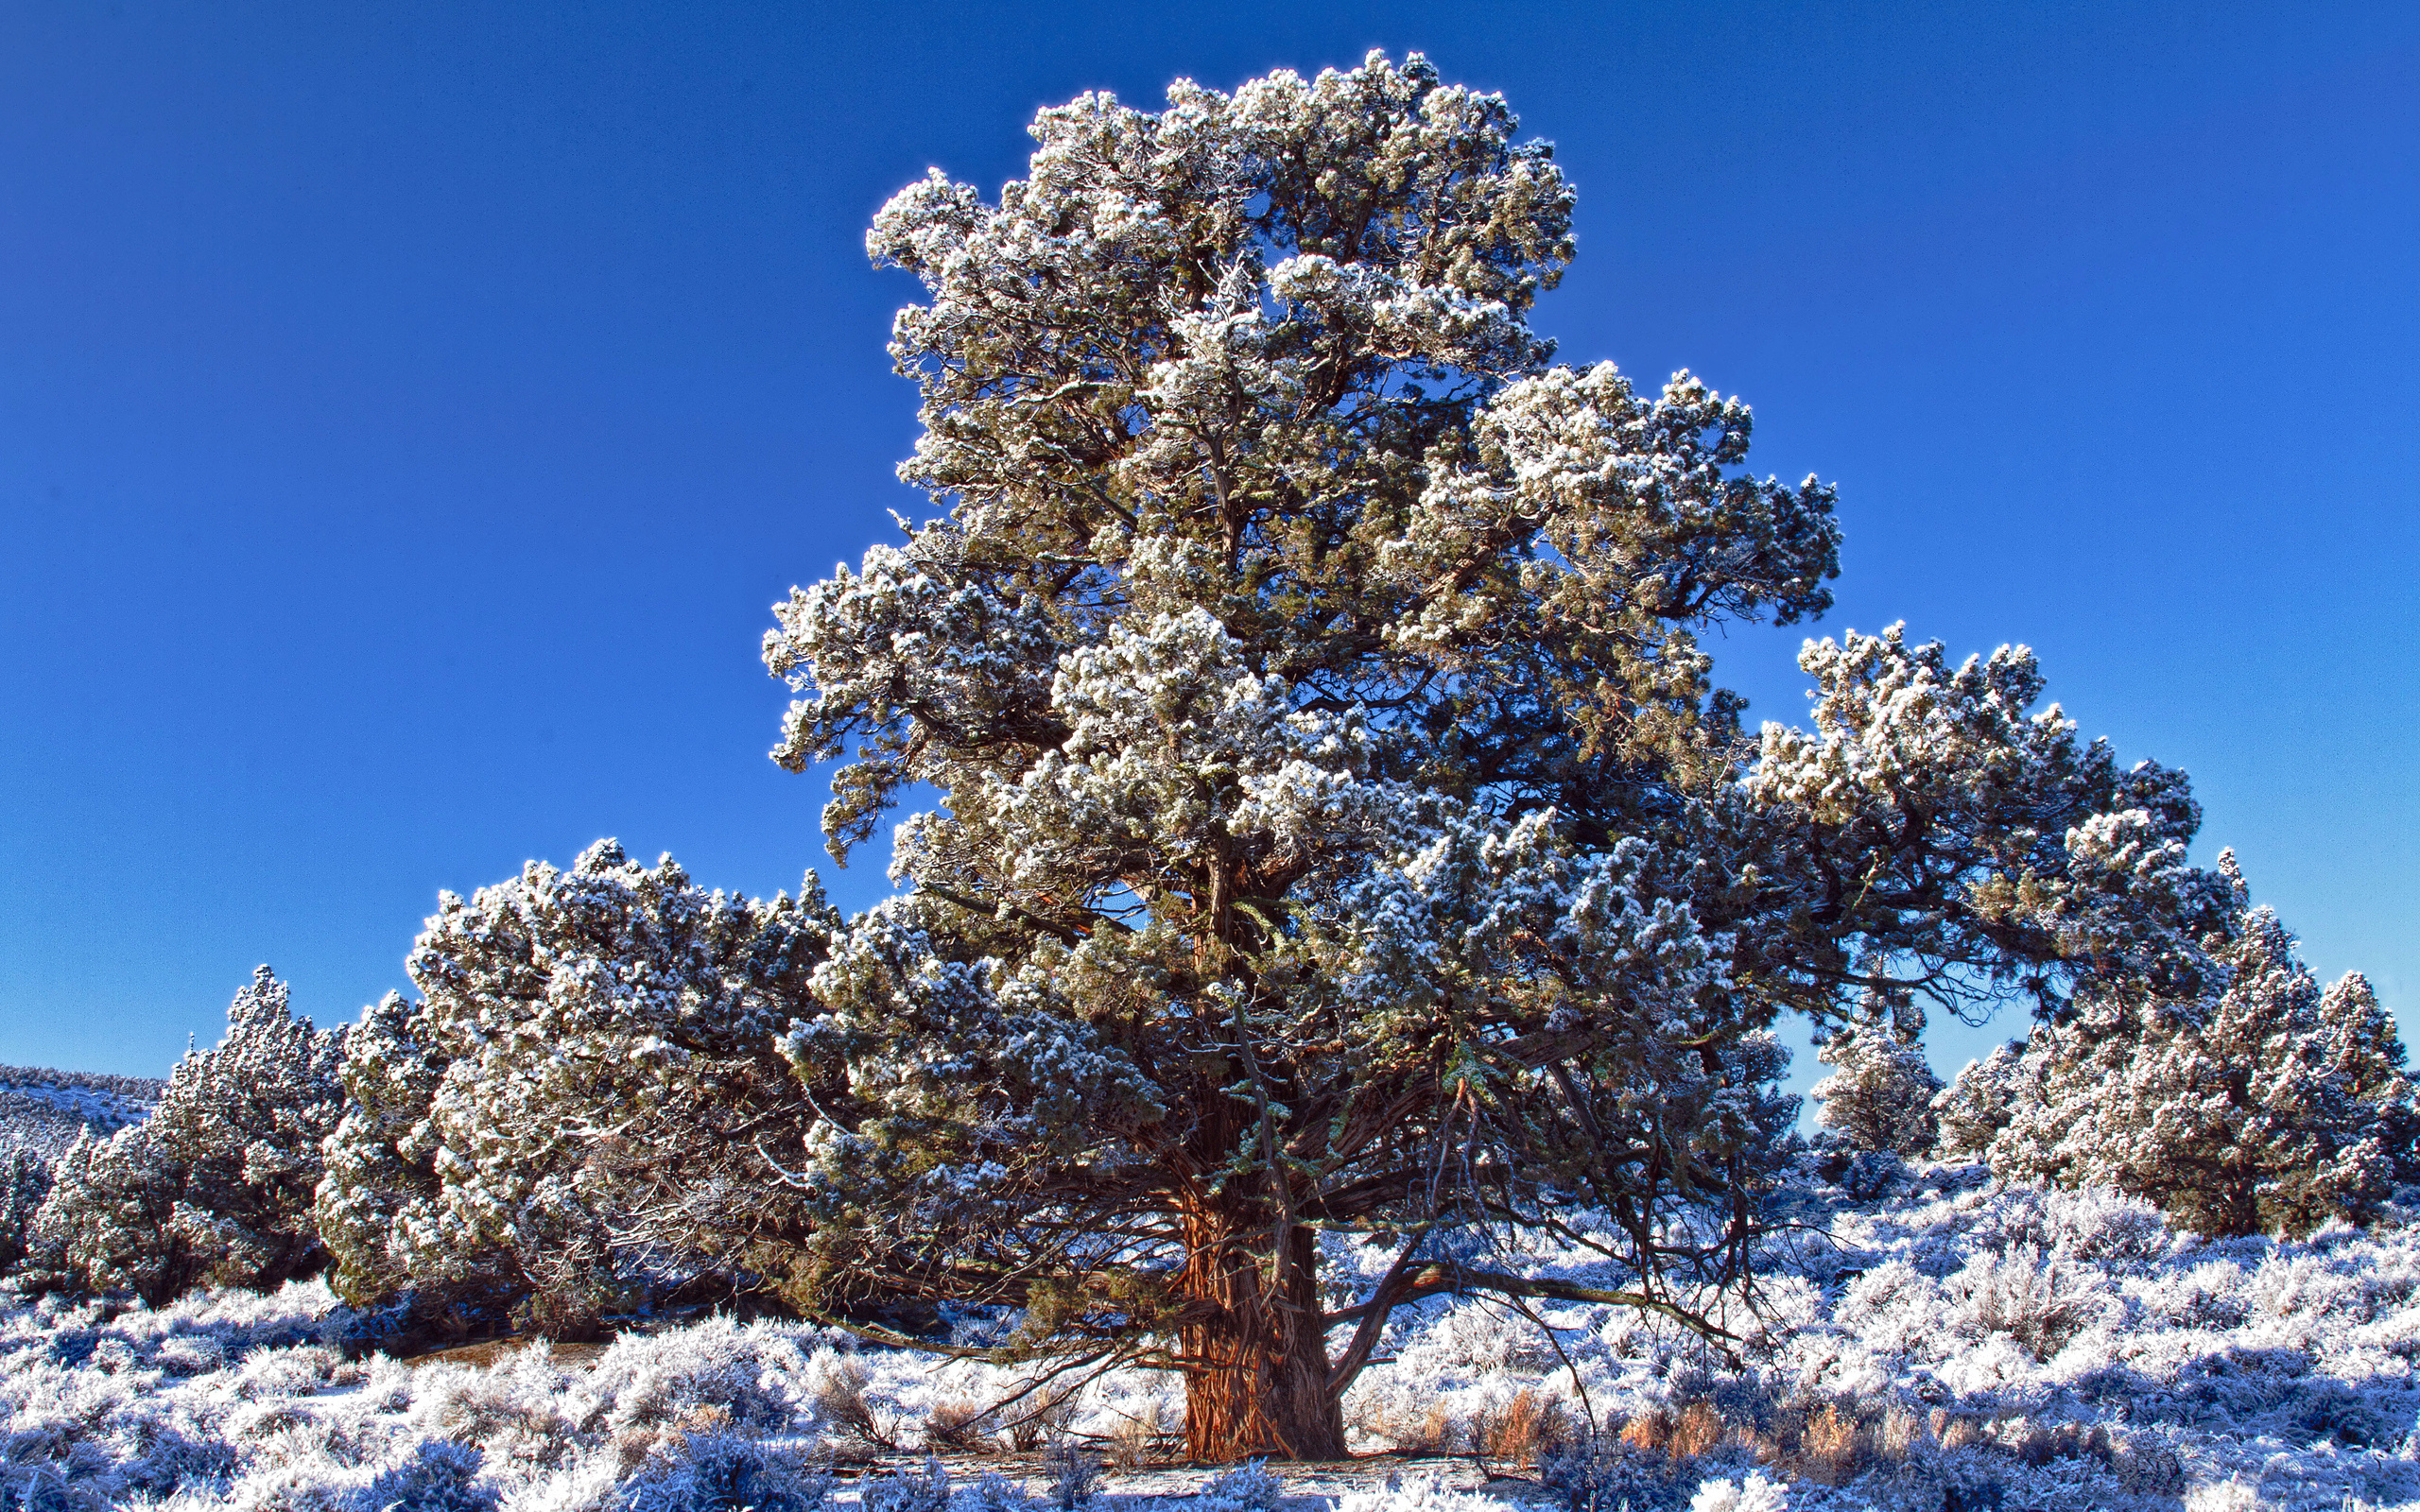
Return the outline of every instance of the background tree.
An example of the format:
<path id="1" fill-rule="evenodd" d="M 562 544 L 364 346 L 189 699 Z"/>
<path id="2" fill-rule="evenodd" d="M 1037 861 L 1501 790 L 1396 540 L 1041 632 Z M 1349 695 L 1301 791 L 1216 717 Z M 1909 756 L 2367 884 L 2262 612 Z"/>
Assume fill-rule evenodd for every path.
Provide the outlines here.
<path id="1" fill-rule="evenodd" d="M 1445 1289 L 1560 1296 L 1690 1311 L 1691 1288 L 1739 1280 L 1789 1110 L 1771 1091 L 1783 1058 L 1764 1030 L 1786 1005 L 1832 1022 L 1876 991 L 1977 1011 L 2013 992 L 2057 1005 L 2081 974 L 2126 972 L 2161 991 L 2206 969 L 2182 916 L 2208 892 L 2180 857 L 2198 817 L 2180 777 L 2078 745 L 2021 649 L 1958 668 L 1893 633 L 1809 648 L 1824 691 L 1816 730 L 1747 741 L 1693 634 L 1705 624 L 1820 614 L 1838 555 L 1830 490 L 1746 475 L 1750 412 L 1684 374 L 1644 398 L 1614 368 L 1559 369 L 1525 317 L 1571 257 L 1570 192 L 1544 145 L 1518 145 L 1505 104 L 1375 55 L 1354 72 L 1269 76 L 1228 95 L 1180 81 L 1158 115 L 1093 94 L 1038 116 L 1030 170 L 992 203 L 935 172 L 879 213 L 869 250 L 922 279 L 929 301 L 900 312 L 891 353 L 922 388 L 924 433 L 901 473 L 945 511 L 779 606 L 765 660 L 798 689 L 776 757 L 793 769 L 842 758 L 824 828 L 841 858 L 914 783 L 943 798 L 899 827 L 892 873 L 913 890 L 851 923 L 813 983 L 822 1008 L 786 1039 L 817 1114 L 791 1295 L 812 1310 L 878 1288 L 1022 1306 L 1021 1347 L 1147 1359 L 1184 1372 L 1193 1455 L 1340 1453 L 1338 1402 L 1393 1304 Z M 1607 1286 L 1552 1285 L 1427 1254 L 1445 1227 L 1543 1228 L 1602 1251 Z M 1393 1233 L 1398 1263 L 1362 1303 L 1322 1314 L 1315 1277 L 1320 1229 Z M 1611 1221 L 1573 1233 L 1561 1215 L 1584 1205 Z"/>
<path id="2" fill-rule="evenodd" d="M 699 1283 L 733 1285 L 762 1210 L 784 1193 L 774 1162 L 806 1125 L 799 1094 L 772 1040 L 807 1007 L 804 984 L 836 921 L 810 875 L 802 898 L 762 901 L 699 888 L 669 857 L 642 868 L 610 839 L 588 848 L 568 871 L 532 862 L 518 878 L 463 898 L 445 893 L 408 957 L 419 1004 L 392 996 L 368 1011 L 349 1046 L 342 1075 L 352 1102 L 330 1144 L 318 1207 L 344 1294 L 360 1300 L 405 1292 L 493 1315 L 518 1305 L 523 1320 L 559 1335 L 589 1330 L 604 1314 L 643 1309 Z"/>
<path id="3" fill-rule="evenodd" d="M 1983 1157 L 2008 1124 L 2031 1068 L 2023 1058 L 2028 1040 L 2014 1039 L 1996 1047 L 1988 1057 L 1969 1061 L 1953 1081 L 1935 1097 L 1933 1108 L 1938 1132 L 1938 1149 L 1945 1156 Z"/>
<path id="4" fill-rule="evenodd" d="M 2213 953 L 2227 973 L 2224 988 L 2197 1001 L 2143 1005 L 2114 995 L 2087 994 L 2069 1021 L 2036 1031 L 2014 1078 L 2008 1123 L 1989 1144 L 1993 1170 L 2016 1180 L 2112 1184 L 2154 1201 L 2183 1226 L 2210 1236 L 2307 1232 L 2331 1218 L 2366 1219 L 2414 1169 L 2415 1095 L 2394 1022 L 2359 972 L 2322 991 L 2272 909 L 2253 906 L 2230 851 L 2220 864 L 2234 890 L 2237 912 Z"/>
<path id="5" fill-rule="evenodd" d="M 343 1099 L 336 1073 L 343 1052 L 344 1029 L 320 1031 L 290 1015 L 286 987 L 264 965 L 230 1004 L 226 1036 L 211 1050 L 190 1052 L 176 1065 L 149 1118 L 98 1141 L 86 1134 L 60 1160 L 34 1225 L 35 1242 L 54 1253 L 66 1280 L 93 1290 L 128 1288 L 156 1306 L 199 1284 L 270 1287 L 318 1270 L 327 1259 L 312 1222 L 312 1193 L 320 1176 L 322 1142 L 338 1120 Z"/>
<path id="6" fill-rule="evenodd" d="M 0 1276 L 16 1268 L 26 1257 L 34 1222 L 52 1184 L 51 1164 L 33 1150 L 20 1146 L 0 1149 Z"/>
<path id="7" fill-rule="evenodd" d="M 1819 1052 L 1819 1059 L 1835 1070 L 1808 1092 L 1820 1107 L 1819 1122 L 1839 1134 L 1849 1149 L 1915 1156 L 1930 1150 L 1937 1137 L 1933 1100 L 1943 1089 L 1914 1036 L 1903 1036 L 1886 1017 L 1871 1016 L 1836 1032 Z"/>

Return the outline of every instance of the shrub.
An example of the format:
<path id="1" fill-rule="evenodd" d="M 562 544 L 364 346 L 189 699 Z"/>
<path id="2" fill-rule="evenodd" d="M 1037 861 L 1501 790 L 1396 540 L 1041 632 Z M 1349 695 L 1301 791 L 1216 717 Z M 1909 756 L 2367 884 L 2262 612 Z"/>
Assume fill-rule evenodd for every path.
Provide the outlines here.
<path id="1" fill-rule="evenodd" d="M 1203 1485 L 1197 1496 L 1204 1505 L 1239 1512 L 1275 1512 L 1285 1492 L 1282 1478 L 1268 1469 L 1265 1461 L 1256 1459 L 1219 1473 Z"/>
<path id="2" fill-rule="evenodd" d="M 26 1255 L 34 1219 L 52 1184 L 49 1164 L 30 1149 L 10 1147 L 0 1160 L 0 1275 L 15 1268 Z"/>
<path id="3" fill-rule="evenodd" d="M 149 1119 L 96 1142 L 88 1132 L 61 1158 L 34 1225 L 35 1239 L 55 1247 L 63 1280 L 95 1290 L 129 1288 L 155 1307 L 202 1283 L 268 1289 L 319 1269 L 327 1258 L 312 1220 L 312 1197 L 322 1170 L 321 1143 L 343 1109 L 337 1073 L 345 1034 L 290 1017 L 286 987 L 264 965 L 229 1005 L 227 1033 L 216 1048 L 190 1053 L 178 1064 Z"/>
<path id="4" fill-rule="evenodd" d="M 568 870 L 532 862 L 515 878 L 464 898 L 442 893 L 407 962 L 422 1003 L 392 996 L 368 1012 L 342 1071 L 354 1106 L 330 1144 L 330 1176 L 319 1198 L 342 1293 L 356 1303 L 415 1288 L 451 1292 L 552 1337 L 581 1337 L 611 1314 L 645 1310 L 692 1288 L 727 1294 L 743 1269 L 734 1238 L 781 1228 L 770 1211 L 789 1190 L 775 1176 L 769 1142 L 793 1168 L 802 1121 L 772 1119 L 771 1098 L 793 1103 L 789 1065 L 773 1051 L 772 1037 L 808 1007 L 805 981 L 838 921 L 810 877 L 801 898 L 749 899 L 699 887 L 668 856 L 643 868 L 609 839 L 589 847 Z"/>
<path id="5" fill-rule="evenodd" d="M 817 1512 L 828 1503 L 834 1482 L 803 1455 L 743 1435 L 718 1433 L 685 1436 L 671 1452 L 651 1463 L 623 1488 L 614 1512 Z M 885 1512 L 870 1489 L 862 1503 L 867 1512 Z"/>
<path id="6" fill-rule="evenodd" d="M 1937 1128 L 1936 1150 L 1944 1156 L 1981 1156 L 2009 1123 L 2020 1092 L 2020 1078 L 2029 1068 L 2023 1057 L 2027 1040 L 2011 1040 L 1981 1060 L 1970 1060 L 1947 1088 L 1936 1094 L 1931 1107 Z"/>
<path id="7" fill-rule="evenodd" d="M 863 1512 L 949 1512 L 950 1483 L 947 1471 L 938 1458 L 928 1458 L 920 1469 L 904 1469 L 870 1477 L 860 1483 L 860 1505 Z"/>
<path id="8" fill-rule="evenodd" d="M 360 1495 L 355 1503 L 365 1512 L 493 1512 L 498 1501 L 494 1490 L 478 1484 L 482 1454 L 477 1448 L 449 1440 L 429 1440 L 420 1443 L 400 1461 L 382 1471 Z"/>

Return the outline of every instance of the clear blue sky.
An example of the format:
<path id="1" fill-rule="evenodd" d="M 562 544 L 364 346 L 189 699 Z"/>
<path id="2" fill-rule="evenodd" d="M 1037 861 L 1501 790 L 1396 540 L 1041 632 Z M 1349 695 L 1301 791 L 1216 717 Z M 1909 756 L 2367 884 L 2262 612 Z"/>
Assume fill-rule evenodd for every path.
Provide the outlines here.
<path id="1" fill-rule="evenodd" d="M 1757 406 L 1759 470 L 1838 481 L 1848 541 L 1834 631 L 1899 620 L 1962 651 L 2026 640 L 2085 730 L 2193 772 L 2209 814 L 2204 859 L 2231 843 L 2326 976 L 2360 965 L 2408 1015 L 2420 1006 L 2414 920 L 2414 502 L 2420 502 L 2420 9 L 2384 6 L 1188 6 L 249 5 L 26 0 L 0 12 L 0 1061 L 157 1074 L 265 959 L 323 1023 L 404 983 L 401 957 L 441 886 L 465 891 L 607 833 L 750 893 L 790 887 L 820 854 L 821 786 L 766 760 L 785 698 L 754 654 L 772 600 L 886 535 L 914 403 L 881 350 L 908 282 L 865 266 L 862 228 L 888 194 L 933 163 L 991 188 L 1020 171 L 1032 110 L 1096 87 L 1150 107 L 1179 74 L 1225 88 L 1274 66 L 1350 65 L 1370 46 L 1426 50 L 1450 78 L 1503 91 L 1580 186 L 1581 259 L 1536 316 L 1570 360 L 1612 359 L 1651 380 L 1685 364 Z M 1795 632 L 1734 637 L 1721 668 L 1768 718 L 1802 716 Z M 881 890 L 877 855 L 830 881 L 853 903 Z"/>

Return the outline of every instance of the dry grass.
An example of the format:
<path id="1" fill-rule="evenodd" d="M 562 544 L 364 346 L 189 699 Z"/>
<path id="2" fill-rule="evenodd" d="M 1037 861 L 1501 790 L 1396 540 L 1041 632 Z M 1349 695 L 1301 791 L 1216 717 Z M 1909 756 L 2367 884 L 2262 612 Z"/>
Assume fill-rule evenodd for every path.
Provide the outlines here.
<path id="1" fill-rule="evenodd" d="M 972 1400 L 959 1399 L 937 1404 L 927 1416 L 923 1432 L 925 1447 L 935 1452 L 982 1453 L 998 1449 L 993 1437 L 997 1426 L 991 1407 Z"/>
<path id="2" fill-rule="evenodd" d="M 1574 1426 L 1561 1400 L 1524 1387 L 1505 1406 L 1482 1411 L 1472 1419 L 1471 1445 L 1482 1461 L 1533 1468 L 1546 1453 L 1571 1441 Z"/>
<path id="3" fill-rule="evenodd" d="M 1112 1464 L 1122 1470 L 1132 1471 L 1152 1467 L 1167 1461 L 1169 1445 L 1182 1440 L 1182 1430 L 1169 1424 L 1162 1402 L 1152 1399 L 1141 1415 L 1124 1417 L 1109 1433 L 1107 1452 Z"/>
<path id="4" fill-rule="evenodd" d="M 848 1457 L 862 1458 L 900 1452 L 894 1434 L 879 1421 L 864 1394 L 872 1377 L 864 1365 L 855 1359 L 843 1357 L 823 1368 L 812 1390 L 813 1406 L 823 1420 L 840 1433 Z"/>
<path id="5" fill-rule="evenodd" d="M 1870 1457 L 1867 1435 L 1853 1411 L 1843 1412 L 1838 1403 L 1828 1403 L 1807 1422 L 1802 1435 L 1798 1458 L 1801 1478 L 1834 1487 L 1852 1480 L 1866 1468 Z"/>
<path id="6" fill-rule="evenodd" d="M 1679 1459 L 1693 1458 L 1712 1451 L 1733 1433 L 1732 1427 L 1710 1401 L 1692 1400 L 1676 1407 L 1657 1408 L 1632 1418 L 1618 1433 L 1620 1442 L 1632 1449 Z"/>
<path id="7" fill-rule="evenodd" d="M 1431 1402 L 1422 1411 L 1396 1400 L 1364 1408 L 1357 1416 L 1353 1426 L 1364 1435 L 1386 1441 L 1396 1452 L 1414 1455 L 1447 1454 L 1461 1452 L 1466 1444 L 1464 1426 L 1442 1402 Z"/>

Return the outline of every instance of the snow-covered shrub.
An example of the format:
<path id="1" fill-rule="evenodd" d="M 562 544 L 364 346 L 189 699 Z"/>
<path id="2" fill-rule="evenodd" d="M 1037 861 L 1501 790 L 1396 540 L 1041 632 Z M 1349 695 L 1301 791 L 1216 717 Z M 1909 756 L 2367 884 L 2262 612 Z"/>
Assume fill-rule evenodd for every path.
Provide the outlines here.
<path id="1" fill-rule="evenodd" d="M 31 1149 L 12 1146 L 0 1155 L 0 1275 L 14 1269 L 25 1257 L 34 1219 L 52 1184 L 50 1163 Z"/>
<path id="2" fill-rule="evenodd" d="M 1948 1294 L 1959 1305 L 1958 1318 L 1979 1334 L 2007 1334 L 2039 1362 L 2049 1359 L 2097 1318 L 2105 1295 L 2094 1288 L 2085 1268 L 2048 1260 L 2031 1244 L 2019 1244 L 1998 1253 L 1976 1253 L 1945 1287 Z"/>
<path id="3" fill-rule="evenodd" d="M 2334 1217 L 2366 1221 L 2412 1173 L 2420 1114 L 2394 1023 L 2359 972 L 2322 991 L 2298 957 L 2292 938 L 2270 909 L 2253 907 L 2230 852 L 2220 863 L 2238 904 L 2231 935 L 2214 953 L 2228 975 L 2222 991 L 2192 1002 L 2166 1003 L 2125 992 L 2080 993 L 2070 1020 L 2037 1030 L 2018 1070 L 2009 1122 L 1991 1142 L 1993 1171 L 2014 1181 L 2111 1184 L 2152 1200 L 2180 1225 L 2201 1234 L 2308 1233 Z"/>
<path id="4" fill-rule="evenodd" d="M 1454 1490 L 1433 1472 L 1402 1479 L 1401 1483 L 1376 1487 L 1362 1487 L 1347 1491 L 1333 1503 L 1334 1512 L 1510 1512 L 1507 1503 L 1478 1493 Z"/>
<path id="5" fill-rule="evenodd" d="M 1851 1197 L 1862 1201 L 1879 1197 L 1909 1177 L 1909 1166 L 1897 1152 L 1886 1149 L 1860 1149 L 1851 1155 L 1840 1168 L 1837 1182 Z"/>
<path id="6" fill-rule="evenodd" d="M 2169 1252 L 2176 1237 L 2158 1210 L 2143 1198 L 2104 1186 L 2085 1185 L 2072 1189 L 2012 1187 L 1982 1215 L 1976 1228 L 1976 1240 L 1997 1249 L 2029 1243 L 2044 1254 L 2085 1263 L 2123 1274 L 2133 1271 Z"/>
<path id="7" fill-rule="evenodd" d="M 773 1036 L 810 1007 L 805 983 L 838 921 L 810 873 L 800 899 L 752 900 L 698 887 L 669 857 L 642 868 L 610 839 L 588 848 L 567 872 L 538 863 L 467 900 L 444 893 L 407 961 L 424 1002 L 391 998 L 367 1013 L 343 1072 L 354 1104 L 331 1143 L 320 1208 L 344 1293 L 358 1301 L 416 1288 L 492 1310 L 519 1303 L 518 1322 L 561 1338 L 592 1330 L 606 1314 L 640 1310 L 752 1258 L 734 1252 L 752 1236 L 786 1231 L 772 1211 L 786 1191 L 774 1163 L 796 1167 L 804 1125 L 787 1065 L 772 1049 Z"/>
<path id="8" fill-rule="evenodd" d="M 921 1468 L 903 1468 L 873 1475 L 860 1482 L 860 1505 L 864 1512 L 948 1512 L 951 1489 L 948 1472 L 937 1457 L 928 1457 Z"/>
<path id="9" fill-rule="evenodd" d="M 794 1332 L 765 1324 L 741 1324 L 725 1317 L 662 1333 L 624 1335 L 600 1356 L 578 1389 L 583 1428 L 612 1433 L 696 1423 L 704 1418 L 733 1429 L 763 1433 L 787 1430 L 805 1407 L 809 1357 Z"/>
<path id="10" fill-rule="evenodd" d="M 411 1419 L 429 1433 L 482 1445 L 496 1464 L 523 1468 L 558 1466 L 572 1449 L 579 1426 L 567 1411 L 572 1378 L 543 1346 L 519 1350 L 485 1369 L 450 1364 L 423 1367 L 414 1384 Z"/>
<path id="11" fill-rule="evenodd" d="M 767 1442 L 752 1435 L 719 1432 L 683 1436 L 669 1452 L 653 1458 L 622 1487 L 612 1512 L 819 1512 L 830 1499 L 833 1479 L 799 1450 Z M 924 1505 L 883 1504 L 870 1487 L 860 1503 L 866 1512 L 928 1512 Z M 929 1512 L 946 1512 L 946 1478 L 942 1502 Z"/>
<path id="12" fill-rule="evenodd" d="M 1050 1447 L 1044 1463 L 1051 1478 L 1046 1494 L 1046 1503 L 1062 1512 L 1077 1512 L 1078 1508 L 1092 1505 L 1102 1478 L 1102 1466 L 1098 1457 L 1071 1435 L 1062 1435 Z"/>
<path id="13" fill-rule="evenodd" d="M 1932 1101 L 1943 1089 L 1913 1037 L 1903 1038 L 1884 1016 L 1874 1015 L 1839 1031 L 1818 1052 L 1818 1059 L 1835 1069 L 1808 1092 L 1821 1105 L 1820 1123 L 1836 1131 L 1851 1150 L 1916 1156 L 1932 1148 L 1936 1133 Z"/>
<path id="14" fill-rule="evenodd" d="M 1562 1499 L 1568 1512 L 1677 1512 L 1685 1498 L 1684 1461 L 1668 1453 L 1646 1451 L 1612 1435 L 1585 1427 L 1542 1455 L 1538 1463 L 1539 1483 Z"/>
<path id="15" fill-rule="evenodd" d="M 1743 1482 L 1714 1480 L 1702 1485 L 1690 1503 L 1690 1512 L 1788 1512 L 1789 1495 L 1786 1487 L 1768 1481 L 1761 1473 L 1750 1472 Z"/>
<path id="16" fill-rule="evenodd" d="M 994 1471 L 985 1471 L 969 1489 L 969 1500 L 975 1512 L 1031 1512 L 1033 1503 L 1021 1482 L 1011 1480 Z"/>
<path id="17" fill-rule="evenodd" d="M 190 1053 L 178 1063 L 150 1118 L 97 1142 L 87 1132 L 60 1160 L 34 1225 L 36 1242 L 54 1247 L 65 1280 L 98 1290 L 127 1288 L 156 1307 L 199 1283 L 269 1288 L 317 1269 L 326 1258 L 312 1219 L 312 1194 L 322 1170 L 321 1143 L 340 1116 L 343 1095 L 336 1074 L 343 1052 L 344 1030 L 320 1031 L 290 1015 L 286 987 L 264 965 L 230 1003 L 227 1034 L 216 1048 Z"/>
<path id="18" fill-rule="evenodd" d="M 411 1291 L 420 1310 L 435 1310 L 458 1297 L 474 1300 L 510 1291 L 510 1267 L 501 1256 L 471 1255 L 445 1248 L 433 1229 L 443 1190 L 436 1165 L 442 1145 L 429 1116 L 448 1058 L 431 1040 L 427 1014 L 391 990 L 350 1028 L 340 1076 L 348 1101 L 341 1121 L 325 1144 L 324 1175 L 315 1196 L 317 1225 L 335 1263 L 333 1280 L 341 1296 L 364 1305 Z"/>
<path id="19" fill-rule="evenodd" d="M 1215 1475 L 1197 1492 L 1197 1503 L 1209 1512 L 1275 1512 L 1285 1492 L 1282 1478 L 1269 1469 L 1265 1461 L 1256 1459 Z"/>
<path id="20" fill-rule="evenodd" d="M 353 1503 L 363 1512 L 493 1512 L 498 1502 L 494 1489 L 480 1483 L 481 1452 L 472 1445 L 447 1440 L 423 1440 L 379 1472 Z"/>

